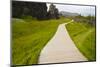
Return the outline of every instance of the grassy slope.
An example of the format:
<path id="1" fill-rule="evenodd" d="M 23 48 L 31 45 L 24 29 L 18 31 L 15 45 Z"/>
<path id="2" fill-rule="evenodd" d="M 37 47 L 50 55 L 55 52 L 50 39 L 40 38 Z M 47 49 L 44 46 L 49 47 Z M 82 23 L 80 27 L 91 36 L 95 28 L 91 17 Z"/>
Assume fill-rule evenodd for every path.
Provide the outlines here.
<path id="1" fill-rule="evenodd" d="M 52 37 L 56 31 L 58 26 L 60 23 L 70 21 L 70 20 L 63 18 L 62 19 L 56 20 L 50 20 L 40 21 L 33 19 L 13 19 L 12 22 L 12 64 L 16 65 L 20 65 L 33 64 L 37 64 L 38 62 L 39 55 L 42 49 L 46 44 L 51 37 L 52 39 Z"/>
<path id="2" fill-rule="evenodd" d="M 71 23 L 67 25 L 66 26 L 67 29 L 71 37 L 76 45 L 83 54 L 85 56 L 89 59 L 88 60 L 92 61 L 96 59 L 96 55 L 95 52 L 96 48 L 95 39 L 95 27 L 90 26 L 89 24 L 83 23 L 78 23 L 72 22 L 74 23 Z"/>

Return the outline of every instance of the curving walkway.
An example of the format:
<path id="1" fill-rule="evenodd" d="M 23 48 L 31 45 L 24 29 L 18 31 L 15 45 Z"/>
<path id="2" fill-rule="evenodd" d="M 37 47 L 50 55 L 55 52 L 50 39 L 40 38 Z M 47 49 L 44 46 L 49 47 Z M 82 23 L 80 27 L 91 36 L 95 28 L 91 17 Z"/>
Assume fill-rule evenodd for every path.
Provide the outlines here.
<path id="1" fill-rule="evenodd" d="M 39 60 L 38 64 L 53 63 L 67 62 L 71 62 L 84 61 L 88 61 L 80 52 L 76 47 L 74 43 L 71 39 L 69 35 L 67 30 L 66 29 L 65 24 L 71 23 L 73 20 L 71 22 L 60 24 L 55 35 L 53 37 L 47 44 L 43 49 L 40 54 Z"/>

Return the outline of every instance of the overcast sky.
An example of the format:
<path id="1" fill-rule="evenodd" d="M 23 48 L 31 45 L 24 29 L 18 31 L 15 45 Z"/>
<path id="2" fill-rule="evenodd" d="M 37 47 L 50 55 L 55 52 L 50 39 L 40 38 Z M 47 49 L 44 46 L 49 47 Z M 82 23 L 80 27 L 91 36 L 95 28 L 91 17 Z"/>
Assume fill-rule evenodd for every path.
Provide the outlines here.
<path id="1" fill-rule="evenodd" d="M 59 11 L 63 11 L 75 13 L 78 13 L 84 16 L 86 16 L 90 15 L 95 16 L 95 7 L 93 6 L 84 6 L 74 5 L 70 5 L 58 4 L 53 4 L 57 7 L 55 8 L 58 8 Z M 49 7 L 49 5 L 51 4 L 47 4 L 48 9 Z"/>

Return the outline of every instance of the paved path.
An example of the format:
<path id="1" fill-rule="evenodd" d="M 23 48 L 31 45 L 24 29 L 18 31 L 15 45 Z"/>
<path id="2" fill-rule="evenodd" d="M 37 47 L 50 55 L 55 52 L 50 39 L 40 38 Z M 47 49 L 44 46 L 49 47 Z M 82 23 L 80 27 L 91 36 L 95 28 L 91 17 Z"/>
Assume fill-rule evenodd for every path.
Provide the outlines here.
<path id="1" fill-rule="evenodd" d="M 60 24 L 55 35 L 54 36 L 47 44 L 43 49 L 40 54 L 40 56 L 38 64 L 53 63 L 66 62 L 70 62 L 83 61 L 87 61 L 87 60 L 79 51 L 76 47 L 72 40 L 71 39 L 69 35 L 67 29 L 66 31 L 65 24 L 71 23 L 69 21 L 68 23 Z"/>

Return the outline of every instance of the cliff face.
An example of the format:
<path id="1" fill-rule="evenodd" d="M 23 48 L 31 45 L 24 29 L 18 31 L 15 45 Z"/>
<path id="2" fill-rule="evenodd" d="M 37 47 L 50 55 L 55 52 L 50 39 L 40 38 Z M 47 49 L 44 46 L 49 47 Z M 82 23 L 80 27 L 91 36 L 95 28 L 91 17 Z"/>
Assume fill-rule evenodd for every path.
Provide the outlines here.
<path id="1" fill-rule="evenodd" d="M 38 19 L 45 19 L 47 14 L 47 8 L 46 3 L 30 2 L 16 1 L 12 1 L 12 17 L 18 17 L 25 16 L 29 16 L 36 17 Z"/>

